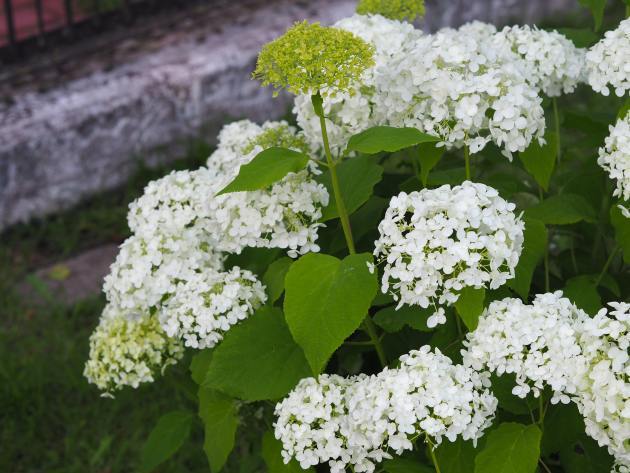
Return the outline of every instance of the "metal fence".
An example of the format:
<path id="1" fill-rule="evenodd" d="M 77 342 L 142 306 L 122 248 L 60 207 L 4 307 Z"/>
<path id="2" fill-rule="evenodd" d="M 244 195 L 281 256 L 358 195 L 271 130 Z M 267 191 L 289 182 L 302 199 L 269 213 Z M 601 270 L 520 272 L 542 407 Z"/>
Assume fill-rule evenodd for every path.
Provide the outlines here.
<path id="1" fill-rule="evenodd" d="M 131 24 L 156 12 L 168 9 L 180 9 L 188 4 L 195 3 L 200 4 L 200 0 L 0 0 L 4 3 L 0 13 L 0 61 L 16 61 L 28 57 L 31 52 L 68 42 L 76 42 L 85 37 L 98 32 Z"/>

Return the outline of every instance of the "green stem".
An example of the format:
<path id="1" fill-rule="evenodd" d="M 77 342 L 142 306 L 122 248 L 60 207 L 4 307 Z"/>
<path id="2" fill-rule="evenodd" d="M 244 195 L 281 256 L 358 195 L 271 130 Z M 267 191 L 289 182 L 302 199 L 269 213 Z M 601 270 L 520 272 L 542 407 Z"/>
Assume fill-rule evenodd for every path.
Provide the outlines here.
<path id="1" fill-rule="evenodd" d="M 547 465 L 546 465 L 542 459 L 539 459 L 539 462 L 544 469 L 547 473 L 551 473 L 551 471 Z"/>
<path id="2" fill-rule="evenodd" d="M 466 180 L 470 180 L 471 178 L 470 160 L 470 156 L 469 147 L 465 144 L 464 150 L 465 166 L 466 176 Z"/>
<path id="3" fill-rule="evenodd" d="M 626 6 L 626 18 L 630 18 L 630 3 L 627 3 Z"/>
<path id="4" fill-rule="evenodd" d="M 421 175 L 417 159 L 413 152 L 409 154 L 409 155 L 414 173 L 418 180 L 422 183 Z M 420 148 L 418 147 L 413 149 L 417 151 Z"/>
<path id="5" fill-rule="evenodd" d="M 368 314 L 364 320 L 364 325 L 373 345 L 374 345 L 380 364 L 384 369 L 387 365 L 387 361 L 383 347 L 379 338 L 378 337 L 376 327 L 374 323 Z"/>
<path id="6" fill-rule="evenodd" d="M 550 281 L 549 258 L 549 234 L 547 240 L 545 243 L 544 262 L 545 284 L 545 292 L 550 292 Z M 544 199 L 544 195 L 542 187 L 539 186 L 539 197 L 541 204 Z"/>
<path id="7" fill-rule="evenodd" d="M 327 161 L 330 172 L 333 191 L 346 242 L 350 254 L 355 254 L 356 252 L 354 243 L 348 214 L 342 196 L 336 169 L 336 163 L 333 159 L 329 143 L 326 125 L 324 115 L 319 115 L 322 137 Z"/>
<path id="8" fill-rule="evenodd" d="M 322 98 L 319 92 L 314 102 L 315 111 L 319 117 L 322 137 L 327 161 L 330 173 L 333 191 L 346 242 L 348 247 L 349 252 L 352 256 L 356 251 L 352 235 L 349 217 L 343 200 L 336 170 L 336 162 L 333 158 L 330 148 L 325 120 L 324 114 L 321 105 Z M 368 313 L 364 321 L 367 332 L 374 346 L 381 364 L 384 368 L 387 364 L 384 350 L 380 340 L 378 337 L 376 328 Z M 315 106 L 316 101 L 320 101 L 318 107 Z"/>
<path id="9" fill-rule="evenodd" d="M 542 428 L 544 422 L 545 412 L 543 395 L 544 394 L 540 393 L 539 400 L 539 420 L 538 422 Z"/>
<path id="10" fill-rule="evenodd" d="M 561 148 L 560 121 L 557 102 L 557 98 L 553 96 L 552 100 L 554 119 L 556 137 L 557 151 L 556 149 L 558 163 L 560 163 L 561 155 Z"/>
<path id="11" fill-rule="evenodd" d="M 436 473 L 441 473 L 437 459 L 433 450 L 432 445 L 429 445 L 429 452 L 434 466 L 436 471 Z"/>
<path id="12" fill-rule="evenodd" d="M 619 249 L 619 245 L 616 245 L 613 250 L 610 254 L 604 265 L 602 270 L 595 281 L 595 286 L 598 286 L 606 273 L 608 270 L 616 254 Z"/>
<path id="13" fill-rule="evenodd" d="M 546 244 L 544 258 L 545 281 L 545 290 L 547 293 L 550 292 L 550 280 L 549 259 L 549 241 L 547 241 Z"/>
<path id="14" fill-rule="evenodd" d="M 460 319 L 461 315 L 460 317 L 459 311 L 456 315 L 455 319 L 456 321 L 456 325 L 458 336 L 459 339 L 463 338 L 463 332 Z"/>

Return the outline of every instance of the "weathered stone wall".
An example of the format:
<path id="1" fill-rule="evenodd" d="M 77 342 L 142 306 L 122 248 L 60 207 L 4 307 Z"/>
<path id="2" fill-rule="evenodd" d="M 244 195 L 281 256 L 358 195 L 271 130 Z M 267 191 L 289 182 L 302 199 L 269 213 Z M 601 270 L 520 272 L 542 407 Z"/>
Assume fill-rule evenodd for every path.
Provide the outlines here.
<path id="1" fill-rule="evenodd" d="M 222 7 L 203 7 L 184 20 L 162 21 L 125 39 L 115 37 L 95 39 L 94 44 L 87 54 L 84 48 L 60 62 L 51 61 L 28 68 L 2 70 L 0 77 L 0 229 L 16 222 L 67 208 L 92 193 L 120 185 L 132 172 L 136 159 L 141 158 L 150 164 L 181 155 L 188 139 L 201 136 L 210 142 L 225 119 L 246 117 L 261 120 L 279 117 L 288 109 L 290 101 L 286 95 L 276 99 L 248 78 L 261 45 L 280 34 L 295 20 L 307 18 L 329 23 L 353 13 L 355 0 L 314 0 L 310 1 L 272 0 L 239 0 Z M 573 0 L 522 1 L 518 0 L 429 0 L 424 29 L 433 30 L 445 25 L 457 25 L 473 18 L 499 23 L 509 20 L 525 23 L 573 5 Z"/>

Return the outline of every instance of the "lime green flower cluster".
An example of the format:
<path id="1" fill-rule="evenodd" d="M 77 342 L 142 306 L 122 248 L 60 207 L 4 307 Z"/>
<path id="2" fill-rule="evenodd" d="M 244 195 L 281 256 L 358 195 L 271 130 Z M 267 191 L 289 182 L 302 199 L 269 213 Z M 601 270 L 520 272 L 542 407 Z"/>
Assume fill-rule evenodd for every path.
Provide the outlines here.
<path id="1" fill-rule="evenodd" d="M 255 147 L 260 146 L 263 150 L 273 147 L 279 147 L 302 151 L 307 154 L 309 153 L 309 148 L 305 140 L 302 135 L 298 135 L 290 127 L 287 123 L 281 123 L 280 125 L 268 128 L 247 143 L 243 149 L 243 154 L 249 154 Z"/>
<path id="2" fill-rule="evenodd" d="M 324 96 L 333 96 L 340 92 L 351 92 L 351 84 L 360 79 L 362 73 L 374 64 L 374 50 L 372 46 L 350 32 L 335 28 L 322 26 L 318 23 L 309 24 L 305 21 L 297 23 L 282 36 L 264 46 L 260 52 L 253 76 L 262 81 L 263 86 L 272 85 L 275 89 L 274 96 L 283 88 L 294 94 L 315 94 L 319 92 Z"/>
<path id="3" fill-rule="evenodd" d="M 168 366 L 177 362 L 183 356 L 183 348 L 180 341 L 168 337 L 155 316 L 146 316 L 138 320 L 130 320 L 117 314 L 109 318 L 106 313 L 90 338 L 90 354 L 83 373 L 90 383 L 94 384 L 108 396 L 126 386 L 138 387 L 141 383 L 154 381 L 154 375 L 161 372 Z"/>
<path id="4" fill-rule="evenodd" d="M 357 7 L 357 13 L 362 14 L 379 14 L 387 18 L 401 21 L 405 20 L 409 21 L 413 21 L 418 17 L 424 16 L 425 11 L 424 0 L 360 0 Z"/>

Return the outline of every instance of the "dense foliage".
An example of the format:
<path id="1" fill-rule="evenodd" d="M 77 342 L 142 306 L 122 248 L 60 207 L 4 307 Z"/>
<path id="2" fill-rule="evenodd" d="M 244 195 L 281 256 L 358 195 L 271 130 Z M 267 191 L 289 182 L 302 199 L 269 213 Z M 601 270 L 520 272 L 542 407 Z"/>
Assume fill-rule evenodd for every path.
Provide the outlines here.
<path id="1" fill-rule="evenodd" d="M 496 27 L 477 22 L 427 35 L 402 20 L 422 12 L 422 2 L 360 2 L 360 13 L 328 27 L 302 22 L 263 48 L 254 75 L 266 84 L 294 92 L 297 128 L 285 122 L 235 122 L 224 127 L 205 168 L 173 173 L 147 186 L 144 195 L 130 206 L 128 221 L 133 234 L 124 244 L 103 286 L 109 303 L 93 336 L 85 375 L 109 396 L 126 387 L 149 381 L 192 350 L 190 372 L 198 388 L 198 415 L 205 432 L 204 448 L 212 473 L 222 470 L 245 424 L 250 433 L 244 441 L 262 457 L 271 473 L 324 466 L 335 472 L 581 472 L 630 471 L 630 188 L 630 118 L 626 98 L 630 85 L 630 18 L 600 39 L 591 32 L 572 30 L 565 35 L 528 26 Z M 145 444 L 141 468 L 148 472 L 172 455 L 187 439 L 198 416 L 184 409 L 164 414 Z M 600 24 L 596 2 L 590 2 Z"/>

